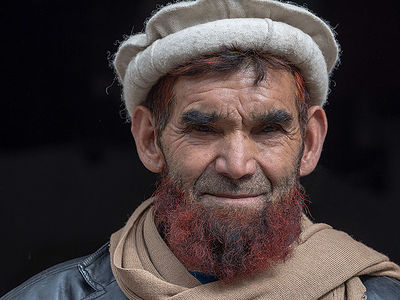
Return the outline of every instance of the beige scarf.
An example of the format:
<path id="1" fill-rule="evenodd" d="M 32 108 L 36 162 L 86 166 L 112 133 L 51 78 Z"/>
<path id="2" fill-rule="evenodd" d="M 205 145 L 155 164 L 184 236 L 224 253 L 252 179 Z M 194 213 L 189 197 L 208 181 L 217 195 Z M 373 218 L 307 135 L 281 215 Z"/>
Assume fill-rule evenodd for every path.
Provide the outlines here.
<path id="1" fill-rule="evenodd" d="M 172 253 L 159 234 L 154 223 L 153 210 L 151 204 L 153 199 L 148 199 L 137 208 L 124 227 L 112 235 L 110 249 L 112 271 L 121 289 L 129 299 L 188 299 L 192 300 L 203 299 L 267 299 L 274 300 L 291 299 L 304 300 L 321 299 L 325 300 L 348 299 L 362 299 L 365 292 L 365 288 L 358 276 L 365 275 L 388 276 L 400 279 L 400 267 L 389 261 L 387 257 L 354 240 L 344 232 L 338 231 L 325 224 L 313 224 L 308 219 L 304 218 L 300 243 L 296 247 L 292 255 L 286 262 L 279 264 L 271 270 L 230 285 L 217 281 L 206 284 L 202 284 L 194 277 L 188 271 Z"/>

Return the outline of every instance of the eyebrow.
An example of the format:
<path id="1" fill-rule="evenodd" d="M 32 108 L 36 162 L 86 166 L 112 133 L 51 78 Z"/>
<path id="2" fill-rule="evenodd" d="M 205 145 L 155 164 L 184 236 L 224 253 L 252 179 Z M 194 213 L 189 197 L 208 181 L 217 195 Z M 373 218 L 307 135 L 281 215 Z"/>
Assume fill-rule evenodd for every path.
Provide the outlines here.
<path id="1" fill-rule="evenodd" d="M 212 123 L 217 121 L 221 118 L 215 112 L 211 113 L 207 113 L 192 109 L 186 112 L 182 115 L 181 121 L 183 124 L 187 124 L 204 125 Z"/>
<path id="2" fill-rule="evenodd" d="M 264 125 L 273 124 L 280 124 L 283 126 L 287 126 L 291 124 L 293 120 L 293 116 L 289 113 L 282 109 L 278 109 L 280 110 L 273 110 L 266 113 L 261 114 L 254 116 L 254 120 L 259 123 Z"/>
<path id="3" fill-rule="evenodd" d="M 293 116 L 289 113 L 282 109 L 274 110 L 264 113 L 253 115 L 253 120 L 258 123 L 262 126 L 273 124 L 279 124 L 285 127 L 290 125 L 293 120 Z M 181 120 L 182 123 L 188 125 L 205 125 L 216 122 L 223 118 L 215 112 L 209 113 L 203 112 L 193 109 L 182 114 Z"/>

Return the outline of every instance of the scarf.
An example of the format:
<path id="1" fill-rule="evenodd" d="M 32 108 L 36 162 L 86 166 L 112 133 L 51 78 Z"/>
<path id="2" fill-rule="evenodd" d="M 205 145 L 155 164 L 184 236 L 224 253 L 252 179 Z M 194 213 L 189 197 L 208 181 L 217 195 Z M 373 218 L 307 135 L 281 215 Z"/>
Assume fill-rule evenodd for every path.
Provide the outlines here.
<path id="1" fill-rule="evenodd" d="M 110 246 L 111 268 L 118 284 L 122 291 L 130 299 L 188 299 L 192 300 L 209 299 L 268 299 L 273 300 L 290 299 L 307 300 L 314 299 L 333 300 L 346 299 L 350 300 L 362 298 L 366 290 L 358 276 L 364 275 L 377 276 L 387 276 L 400 279 L 400 267 L 392 262 L 385 256 L 355 240 L 345 233 L 334 229 L 326 224 L 314 224 L 304 216 L 302 222 L 302 233 L 299 241 L 290 257 L 285 261 L 268 270 L 229 284 L 219 281 L 203 284 L 198 281 L 173 254 L 159 234 L 155 225 L 152 203 L 153 199 L 147 199 L 134 212 L 124 227 L 111 236 Z"/>

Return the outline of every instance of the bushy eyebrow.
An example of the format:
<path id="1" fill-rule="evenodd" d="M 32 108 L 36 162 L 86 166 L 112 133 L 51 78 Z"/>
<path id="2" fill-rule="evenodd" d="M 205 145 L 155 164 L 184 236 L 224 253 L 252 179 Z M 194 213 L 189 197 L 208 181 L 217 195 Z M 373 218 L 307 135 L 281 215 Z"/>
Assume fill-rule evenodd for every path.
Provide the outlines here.
<path id="1" fill-rule="evenodd" d="M 254 121 L 255 121 L 261 125 L 279 124 L 283 126 L 288 126 L 292 123 L 293 119 L 292 115 L 286 111 L 282 109 L 278 109 L 280 110 L 273 110 L 266 113 L 260 114 L 253 116 Z"/>
<path id="2" fill-rule="evenodd" d="M 207 113 L 192 109 L 182 114 L 181 121 L 184 125 L 185 124 L 205 125 L 218 121 L 221 117 L 214 112 L 212 113 Z"/>
<path id="3" fill-rule="evenodd" d="M 278 110 L 272 110 L 268 112 L 259 114 L 253 114 L 252 116 L 253 122 L 257 123 L 259 127 L 267 126 L 273 124 L 278 124 L 284 127 L 289 127 L 293 120 L 293 116 L 285 110 L 280 109 Z M 214 123 L 224 118 L 219 115 L 216 112 L 208 113 L 193 109 L 192 109 L 182 114 L 181 123 L 185 125 L 205 125 Z"/>

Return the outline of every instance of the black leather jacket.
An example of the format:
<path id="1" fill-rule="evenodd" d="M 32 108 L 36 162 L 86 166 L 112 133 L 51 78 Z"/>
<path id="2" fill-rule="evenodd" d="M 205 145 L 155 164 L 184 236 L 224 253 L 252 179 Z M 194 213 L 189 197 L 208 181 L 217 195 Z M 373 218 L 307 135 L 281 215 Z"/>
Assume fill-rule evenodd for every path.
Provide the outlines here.
<path id="1" fill-rule="evenodd" d="M 7 294 L 0 298 L 2 300 L 16 299 L 21 300 L 38 300 L 49 299 L 53 300 L 66 299 L 83 299 L 87 300 L 92 299 L 101 300 L 110 299 L 114 300 L 127 299 L 120 289 L 114 277 L 110 267 L 109 244 L 106 244 L 99 249 L 94 253 L 85 257 L 76 259 L 57 265 L 42 272 L 33 277 Z M 387 277 L 363 277 L 362 280 L 367 289 L 368 300 L 400 300 L 400 282 L 395 279 Z"/>
<path id="2" fill-rule="evenodd" d="M 34 276 L 1 298 L 1 300 L 17 299 L 20 300 L 48 300 L 83 299 L 87 300 L 91 299 L 102 300 L 109 299 L 118 300 L 122 299 L 124 300 L 128 299 L 121 291 L 111 271 L 109 251 L 109 244 L 107 243 L 91 255 L 62 263 L 48 269 Z"/>

